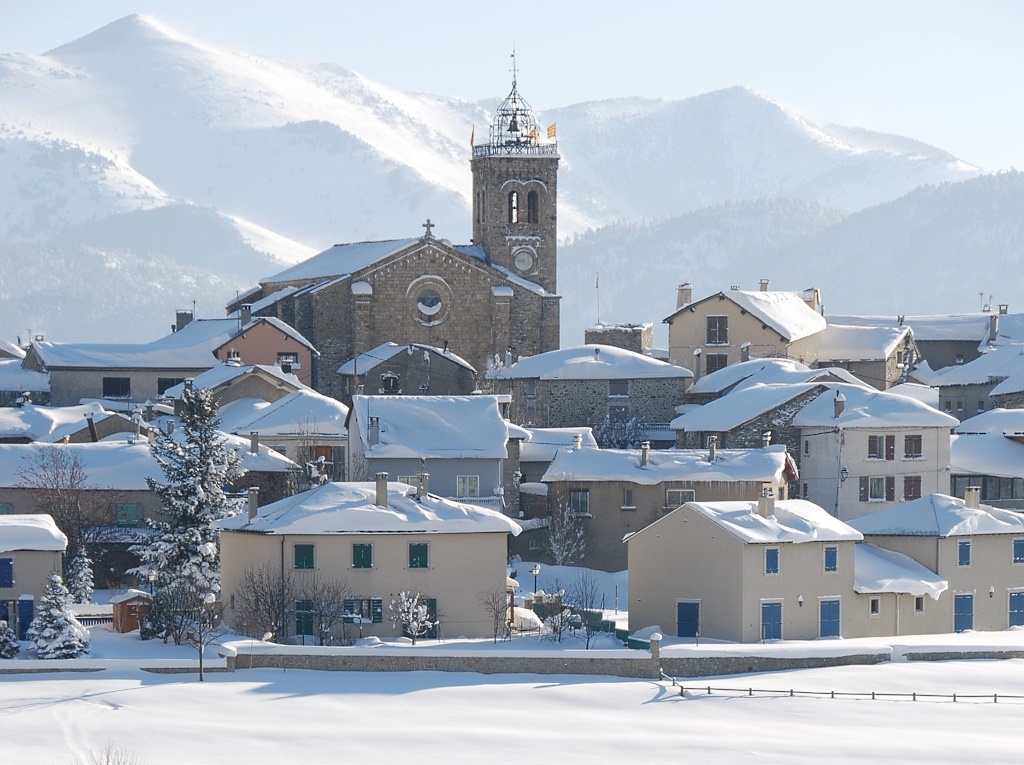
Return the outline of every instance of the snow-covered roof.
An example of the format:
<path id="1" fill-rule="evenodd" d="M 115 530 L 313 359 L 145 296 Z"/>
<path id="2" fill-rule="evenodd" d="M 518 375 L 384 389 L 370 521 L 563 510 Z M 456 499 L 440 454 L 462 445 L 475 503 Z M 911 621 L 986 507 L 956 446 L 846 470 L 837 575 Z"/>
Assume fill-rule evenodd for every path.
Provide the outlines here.
<path id="1" fill-rule="evenodd" d="M 252 317 L 251 321 L 235 333 L 231 339 L 244 334 L 258 325 L 262 324 L 266 324 L 281 332 L 288 337 L 311 350 L 314 355 L 319 356 L 319 353 L 310 341 L 290 325 L 283 321 L 275 317 Z"/>
<path id="2" fill-rule="evenodd" d="M 939 399 L 939 391 L 931 386 L 910 382 L 895 385 L 887 389 L 887 392 L 898 395 L 902 395 L 916 400 L 933 408 L 938 409 Z"/>
<path id="3" fill-rule="evenodd" d="M 893 353 L 912 331 L 908 326 L 897 327 L 887 326 L 875 327 L 837 324 L 830 322 L 818 337 L 818 357 L 819 363 L 834 361 L 864 361 L 885 360 Z"/>
<path id="4" fill-rule="evenodd" d="M 39 392 L 50 390 L 49 375 L 45 372 L 39 372 L 32 369 L 23 368 L 21 359 L 13 358 L 0 358 L 0 391 Z"/>
<path id="5" fill-rule="evenodd" d="M 922 316 L 903 316 L 903 325 L 912 327 L 916 341 L 960 340 L 979 341 L 987 335 L 990 313 L 974 313 Z M 898 316 L 874 316 L 836 315 L 829 317 L 829 322 L 844 325 L 877 327 L 881 326 L 900 327 L 900 321 Z"/>
<path id="6" fill-rule="evenodd" d="M 294 390 L 312 391 L 312 389 L 300 382 L 297 376 L 292 373 L 286 373 L 277 365 L 244 365 L 233 362 L 224 362 L 194 377 L 193 384 L 197 389 L 215 389 L 242 376 L 263 373 Z M 178 400 L 183 396 L 185 384 L 180 383 L 167 389 L 164 394 L 168 398 Z"/>
<path id="7" fill-rule="evenodd" d="M 23 438 L 31 441 L 44 440 L 49 441 L 58 440 L 68 433 L 76 432 L 87 426 L 86 415 L 92 415 L 94 422 L 99 422 L 113 415 L 97 403 L 64 407 L 53 407 L 39 406 L 29 403 L 21 407 L 9 408 L 0 408 L 0 439 Z"/>
<path id="8" fill-rule="evenodd" d="M 348 414 L 348 407 L 336 400 L 310 390 L 298 390 L 270 403 L 260 399 L 246 398 L 230 402 L 220 408 L 221 429 L 227 432 L 244 435 L 257 430 L 261 435 L 296 436 L 347 436 L 345 424 Z"/>
<path id="9" fill-rule="evenodd" d="M 359 434 L 366 456 L 374 458 L 428 458 L 445 459 L 460 458 L 503 459 L 507 457 L 508 428 L 500 413 L 496 398 L 492 396 L 386 396 L 354 396 L 353 403 L 359 426 Z M 370 446 L 368 429 L 370 416 L 379 418 L 379 442 Z"/>
<path id="10" fill-rule="evenodd" d="M 707 450 L 649 450 L 647 464 L 641 467 L 641 450 L 583 449 L 566 448 L 559 450 L 542 479 L 546 482 L 581 480 L 586 481 L 620 481 L 643 485 L 654 485 L 670 481 L 710 482 L 715 481 L 782 482 L 787 468 L 795 472 L 795 466 L 788 456 L 785 446 L 780 444 L 758 449 L 725 449 L 717 451 L 715 462 L 709 462 Z"/>
<path id="11" fill-rule="evenodd" d="M 948 582 L 918 562 L 904 554 L 878 547 L 869 543 L 859 543 L 855 547 L 854 591 L 861 594 L 890 593 L 908 594 L 914 596 L 928 596 L 937 601 L 942 593 L 948 589 Z"/>
<path id="12" fill-rule="evenodd" d="M 246 512 L 224 519 L 215 524 L 221 529 L 273 534 L 314 534 L 323 535 L 397 533 L 437 534 L 448 533 L 479 533 L 494 532 L 518 534 L 521 526 L 495 510 L 429 495 L 416 500 L 414 488 L 402 483 L 388 482 L 388 507 L 376 506 L 376 485 L 371 482 L 361 483 L 329 483 L 259 508 L 257 517 L 250 523 Z"/>
<path id="13" fill-rule="evenodd" d="M 866 535 L 907 536 L 935 536 L 939 537 L 984 535 L 991 534 L 1024 534 L 1024 514 L 1017 513 L 985 505 L 975 508 L 968 507 L 963 500 L 943 494 L 931 494 L 917 499 L 893 505 L 850 521 L 849 525 Z"/>
<path id="14" fill-rule="evenodd" d="M 861 541 L 863 537 L 861 533 L 831 515 L 818 505 L 802 499 L 776 500 L 773 514 L 765 517 L 758 514 L 758 501 L 688 502 L 686 506 L 703 515 L 746 543 L 763 544 L 820 542 L 825 541 Z"/>
<path id="15" fill-rule="evenodd" d="M 985 475 L 1012 478 L 1024 478 L 1024 444 L 998 433 L 985 433 L 983 434 L 955 435 L 951 436 L 950 457 L 950 470 L 952 474 Z"/>
<path id="16" fill-rule="evenodd" d="M 934 384 L 941 386 L 985 384 L 1013 376 L 1024 374 L 1024 345 L 1004 345 L 990 350 L 968 363 L 947 368 Z"/>
<path id="17" fill-rule="evenodd" d="M 562 428 L 529 428 L 529 439 L 522 443 L 520 449 L 520 462 L 550 462 L 559 449 L 572 446 L 577 435 L 582 436 L 582 446 L 597 449 L 597 443 L 591 427 L 564 427 Z"/>
<path id="18" fill-rule="evenodd" d="M 909 397 L 865 387 L 831 383 L 828 391 L 805 405 L 793 418 L 793 425 L 800 427 L 879 428 L 892 427 L 941 427 L 952 428 L 960 424 L 957 419 Z M 838 417 L 834 417 L 834 403 L 836 396 L 841 393 L 845 398 L 844 409 Z"/>
<path id="19" fill-rule="evenodd" d="M 758 384 L 805 383 L 834 378 L 853 384 L 863 384 L 860 380 L 847 370 L 839 368 L 829 368 L 813 369 L 798 361 L 784 358 L 767 358 L 735 363 L 711 373 L 694 382 L 689 391 L 691 395 L 698 394 L 720 393 L 734 387 L 737 389 Z"/>
<path id="20" fill-rule="evenodd" d="M 786 291 L 752 291 L 730 290 L 724 293 L 726 297 L 756 317 L 790 341 L 795 341 L 822 331 L 826 326 L 825 318 L 806 304 L 804 292 Z"/>
<path id="21" fill-rule="evenodd" d="M 348 275 L 379 261 L 415 244 L 419 239 L 391 240 L 338 244 L 312 257 L 260 281 L 272 283 L 310 279 L 319 279 Z"/>
<path id="22" fill-rule="evenodd" d="M 703 405 L 692 409 L 672 420 L 671 424 L 672 430 L 684 430 L 692 432 L 723 432 L 731 430 L 766 412 L 782 405 L 800 395 L 820 386 L 816 383 L 804 384 L 756 384 L 741 390 L 735 390 L 727 395 Z"/>
<path id="23" fill-rule="evenodd" d="M 4 339 L 0 338 L 0 356 L 8 356 L 14 359 L 21 359 L 25 358 L 26 354 L 25 350 L 19 346 Z"/>
<path id="24" fill-rule="evenodd" d="M 475 373 L 476 369 L 466 361 L 449 350 L 416 343 L 402 345 L 392 342 L 386 342 L 346 362 L 338 368 L 338 373 L 343 375 L 362 374 L 382 363 L 390 360 L 402 352 L 412 353 L 416 351 L 438 354 Z"/>
<path id="25" fill-rule="evenodd" d="M 0 515 L 0 552 L 9 552 L 23 550 L 48 551 L 65 551 L 68 543 L 67 537 L 59 529 L 51 516 L 47 514 L 13 514 L 9 515 Z"/>
<path id="26" fill-rule="evenodd" d="M 955 432 L 962 435 L 975 434 L 1024 435 L 1024 409 L 1010 409 L 996 408 L 979 414 L 961 423 L 956 427 Z"/>
<path id="27" fill-rule="evenodd" d="M 593 344 L 551 351 L 528 357 L 521 357 L 511 366 L 497 368 L 488 372 L 488 377 L 495 379 L 539 379 L 596 380 L 654 378 L 689 378 L 694 375 L 691 371 L 650 357 L 617 347 Z"/>
<path id="28" fill-rule="evenodd" d="M 18 472 L 29 468 L 41 450 L 59 449 L 76 454 L 86 473 L 86 483 L 89 488 L 121 490 L 146 490 L 146 477 L 162 480 L 162 474 L 145 441 L 128 444 L 123 433 L 114 440 L 106 440 L 96 443 L 45 444 L 41 443 L 17 444 L 0 444 L 0 486 L 7 487 L 24 486 L 25 482 Z"/>
<path id="29" fill-rule="evenodd" d="M 300 288 L 292 285 L 288 285 L 271 293 L 264 297 L 254 302 L 250 303 L 250 309 L 253 314 L 297 292 Z M 235 303 L 239 300 L 243 300 L 248 294 L 255 294 L 261 290 L 261 287 L 255 287 L 245 295 L 238 299 L 231 301 L 231 305 Z M 229 317 L 236 318 L 240 315 L 240 310 L 236 310 L 228 314 Z"/>
<path id="30" fill-rule="evenodd" d="M 1018 313 L 1016 314 L 998 314 L 997 328 L 995 337 L 991 337 L 991 322 L 981 342 L 982 346 L 999 346 L 1007 344 L 1017 344 L 1024 343 L 1024 314 Z"/>

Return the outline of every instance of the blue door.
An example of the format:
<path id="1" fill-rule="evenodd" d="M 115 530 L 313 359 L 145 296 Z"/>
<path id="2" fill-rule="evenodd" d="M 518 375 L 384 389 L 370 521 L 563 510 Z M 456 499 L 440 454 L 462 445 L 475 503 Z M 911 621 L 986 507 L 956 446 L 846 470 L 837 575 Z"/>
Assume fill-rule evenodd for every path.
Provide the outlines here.
<path id="1" fill-rule="evenodd" d="M 1024 625 L 1024 591 L 1019 592 L 1013 592 L 1009 593 L 1009 626 L 1015 626 Z"/>
<path id="2" fill-rule="evenodd" d="M 782 638 L 782 605 L 779 601 L 770 603 L 762 603 L 761 608 L 761 640 L 774 640 Z"/>
<path id="3" fill-rule="evenodd" d="M 819 637 L 840 637 L 840 602 L 837 598 L 836 600 L 826 600 L 820 601 Z"/>
<path id="4" fill-rule="evenodd" d="M 686 637 L 695 638 L 699 631 L 699 603 L 695 602 L 682 602 L 677 604 L 677 637 Z"/>
<path id="5" fill-rule="evenodd" d="M 959 632 L 973 629 L 973 623 L 974 609 L 973 604 L 974 594 L 956 594 L 954 597 L 954 631 Z"/>

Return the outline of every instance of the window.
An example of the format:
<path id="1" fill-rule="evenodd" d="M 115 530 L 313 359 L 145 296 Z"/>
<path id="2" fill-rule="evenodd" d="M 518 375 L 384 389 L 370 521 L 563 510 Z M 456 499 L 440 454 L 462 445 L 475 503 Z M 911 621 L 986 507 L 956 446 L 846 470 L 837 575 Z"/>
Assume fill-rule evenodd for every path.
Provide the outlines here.
<path id="1" fill-rule="evenodd" d="M 625 488 L 623 491 L 623 496 L 622 509 L 635 509 L 635 507 L 632 488 Z"/>
<path id="2" fill-rule="evenodd" d="M 353 568 L 362 569 L 369 569 L 373 567 L 373 545 L 368 543 L 354 543 L 352 546 L 352 564 Z"/>
<path id="3" fill-rule="evenodd" d="M 313 635 L 314 609 L 312 600 L 297 600 L 295 604 L 296 627 L 295 632 L 296 635 L 309 636 Z"/>
<path id="4" fill-rule="evenodd" d="M 13 558 L 0 558 L 0 588 L 10 588 L 14 586 L 13 567 Z"/>
<path id="5" fill-rule="evenodd" d="M 809 455 L 810 453 L 810 449 L 809 440 L 805 439 L 803 443 L 803 451 L 804 455 Z"/>
<path id="6" fill-rule="evenodd" d="M 1009 613 L 1008 626 L 1020 626 L 1024 625 L 1024 591 L 1014 591 L 1009 593 L 1009 598 L 1008 605 Z"/>
<path id="7" fill-rule="evenodd" d="M 871 597 L 869 601 L 869 617 L 876 618 L 880 616 L 880 598 L 876 597 Z"/>
<path id="8" fill-rule="evenodd" d="M 299 357 L 297 352 L 277 352 L 277 366 L 281 367 L 283 371 L 288 372 L 301 368 Z"/>
<path id="9" fill-rule="evenodd" d="M 629 380 L 609 380 L 608 385 L 609 389 L 608 394 L 610 396 L 629 396 Z"/>
<path id="10" fill-rule="evenodd" d="M 507 199 L 508 203 L 508 215 L 507 219 L 509 223 L 519 223 L 518 195 L 518 191 L 511 191 L 508 195 Z"/>
<path id="11" fill-rule="evenodd" d="M 666 501 L 665 505 L 666 509 L 674 509 L 689 501 L 695 501 L 695 490 L 691 489 L 666 489 Z"/>
<path id="12" fill-rule="evenodd" d="M 126 377 L 102 377 L 102 396 L 105 398 L 130 398 L 130 378 Z"/>
<path id="13" fill-rule="evenodd" d="M 115 503 L 115 523 L 119 526 L 138 526 L 141 518 L 140 508 L 138 503 Z"/>
<path id="14" fill-rule="evenodd" d="M 868 459 L 891 460 L 895 460 L 895 435 L 872 435 L 868 437 Z"/>
<path id="15" fill-rule="evenodd" d="M 1024 564 L 1024 538 L 1019 538 L 1017 539 L 1013 539 L 1012 544 L 1012 560 L 1014 564 Z M 0 507 L 0 515 L 3 511 L 1 505 Z"/>
<path id="16" fill-rule="evenodd" d="M 765 565 L 764 569 L 766 575 L 774 575 L 779 574 L 779 548 L 770 547 L 765 549 Z"/>
<path id="17" fill-rule="evenodd" d="M 185 378 L 165 378 L 161 377 L 157 379 L 157 389 L 159 395 L 163 395 L 168 389 L 177 385 L 183 382 Z"/>
<path id="18" fill-rule="evenodd" d="M 710 374 L 728 366 L 728 354 L 717 354 L 709 353 L 705 354 L 706 364 L 706 374 Z"/>
<path id="19" fill-rule="evenodd" d="M 399 475 L 395 478 L 397 482 L 406 484 L 414 487 L 418 486 L 418 477 L 414 475 Z"/>
<path id="20" fill-rule="evenodd" d="M 826 546 L 824 549 L 824 572 L 836 572 L 838 569 L 838 550 L 836 546 Z"/>
<path id="21" fill-rule="evenodd" d="M 480 496 L 479 491 L 479 475 L 464 475 L 462 476 L 457 476 L 457 498 L 475 498 Z"/>
<path id="22" fill-rule="evenodd" d="M 409 568 L 429 568 L 428 543 L 409 543 Z"/>
<path id="23" fill-rule="evenodd" d="M 908 435 L 904 437 L 904 457 L 909 459 L 920 458 L 923 456 L 923 440 L 921 435 Z"/>
<path id="24" fill-rule="evenodd" d="M 383 602 L 381 598 L 346 598 L 343 602 L 343 620 L 350 624 L 357 618 L 374 623 L 383 623 Z"/>
<path id="25" fill-rule="evenodd" d="M 809 499 L 809 487 L 807 482 L 802 483 L 802 495 L 801 495 L 803 499 Z"/>
<path id="26" fill-rule="evenodd" d="M 957 544 L 957 565 L 960 567 L 967 567 L 971 565 L 971 540 L 960 540 Z"/>
<path id="27" fill-rule="evenodd" d="M 922 480 L 921 476 L 905 476 L 904 481 L 903 496 L 905 500 L 910 500 L 922 497 Z"/>
<path id="28" fill-rule="evenodd" d="M 954 594 L 954 632 L 961 632 L 973 629 L 973 618 L 974 608 L 973 606 L 974 594 Z"/>
<path id="29" fill-rule="evenodd" d="M 538 539 L 531 537 L 528 541 L 528 550 L 535 551 L 540 549 L 540 542 Z"/>
<path id="30" fill-rule="evenodd" d="M 925 607 L 925 601 L 924 596 L 915 596 L 914 607 L 915 614 L 923 614 Z"/>
<path id="31" fill-rule="evenodd" d="M 780 640 L 782 637 L 782 603 L 778 602 L 767 602 L 761 604 L 761 636 L 762 640 Z"/>
<path id="32" fill-rule="evenodd" d="M 314 569 L 314 545 L 310 544 L 294 544 L 294 568 L 299 569 Z"/>
<path id="33" fill-rule="evenodd" d="M 569 497 L 570 508 L 575 515 L 582 516 L 590 516 L 589 503 L 589 489 L 579 489 L 577 490 L 570 490 Z"/>
<path id="34" fill-rule="evenodd" d="M 728 316 L 706 316 L 706 323 L 707 332 L 706 337 L 706 345 L 727 345 L 729 341 L 728 338 Z"/>
<path id="35" fill-rule="evenodd" d="M 380 393 L 387 394 L 401 394 L 400 375 L 391 371 L 386 371 L 380 375 Z"/>
<path id="36" fill-rule="evenodd" d="M 895 501 L 895 476 L 877 476 L 873 477 L 861 476 L 859 480 L 859 501 L 866 502 Z"/>
<path id="37" fill-rule="evenodd" d="M 538 201 L 538 193 L 535 191 L 530 191 L 527 195 L 527 221 L 534 224 L 539 222 Z"/>
<path id="38" fill-rule="evenodd" d="M 819 633 L 820 637 L 840 637 L 840 602 L 837 598 L 828 600 L 823 600 L 819 602 Z"/>
<path id="39" fill-rule="evenodd" d="M 538 380 L 527 380 L 523 382 L 524 393 L 527 398 L 536 398 L 538 393 Z"/>

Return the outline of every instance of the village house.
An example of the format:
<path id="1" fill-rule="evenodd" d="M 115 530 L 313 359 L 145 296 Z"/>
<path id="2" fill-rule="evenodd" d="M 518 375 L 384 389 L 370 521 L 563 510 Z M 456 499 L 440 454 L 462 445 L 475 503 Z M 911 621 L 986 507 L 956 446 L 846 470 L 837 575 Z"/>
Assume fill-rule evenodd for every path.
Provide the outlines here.
<path id="1" fill-rule="evenodd" d="M 334 639 L 373 635 L 383 637 L 402 634 L 387 614 L 388 604 L 403 591 L 427 598 L 431 613 L 439 622 L 432 636 L 491 637 L 494 633 L 493 617 L 483 606 L 480 593 L 506 593 L 507 537 L 519 533 L 519 525 L 500 513 L 475 505 L 444 499 L 401 483 L 389 482 L 387 474 L 378 474 L 375 483 L 329 483 L 269 505 L 219 521 L 221 553 L 221 584 L 225 620 L 240 630 L 245 628 L 239 604 L 246 572 L 263 567 L 282 578 L 289 575 L 296 592 L 287 635 L 276 635 L 278 642 L 310 642 L 313 638 L 312 616 L 302 590 L 312 578 L 341 585 L 346 622 L 338 626 Z"/>
<path id="2" fill-rule="evenodd" d="M 225 362 L 193 378 L 185 380 L 168 389 L 163 397 L 174 403 L 175 411 L 180 414 L 183 394 L 188 386 L 210 391 L 218 406 L 224 406 L 237 400 L 256 399 L 271 403 L 294 392 L 302 390 L 313 390 L 300 382 L 296 376 L 277 366 L 251 364 L 246 366 L 236 362 Z"/>
<path id="3" fill-rule="evenodd" d="M 802 405 L 792 419 L 792 425 L 800 429 L 799 461 L 801 476 L 801 496 L 827 509 L 840 519 L 847 520 L 873 512 L 888 504 L 912 500 L 927 494 L 949 490 L 950 432 L 958 424 L 955 419 L 913 399 L 869 388 L 830 383 L 828 392 Z"/>
<path id="4" fill-rule="evenodd" d="M 1024 409 L 993 409 L 961 423 L 955 430 L 950 446 L 951 481 L 950 494 L 961 499 L 965 498 L 968 487 L 980 487 L 980 501 L 991 506 L 1006 509 L 1024 509 Z"/>
<path id="5" fill-rule="evenodd" d="M 348 361 L 337 370 L 344 380 L 343 387 L 348 401 L 356 393 L 400 395 L 470 395 L 476 390 L 476 370 L 467 362 L 446 348 L 441 349 L 421 344 L 401 345 L 388 341 Z"/>
<path id="6" fill-rule="evenodd" d="M 863 534 L 866 540 L 880 547 L 906 555 L 948 582 L 948 591 L 932 605 L 919 597 L 903 603 L 899 614 L 900 634 L 924 634 L 971 630 L 1000 630 L 1024 624 L 1024 515 L 980 504 L 979 490 L 968 489 L 966 501 L 942 494 L 933 494 L 852 520 L 849 525 Z M 869 618 L 893 622 L 895 615 L 882 612 L 880 602 L 869 602 Z"/>
<path id="7" fill-rule="evenodd" d="M 697 379 L 736 362 L 754 358 L 777 357 L 794 359 L 812 366 L 818 359 L 817 336 L 827 325 L 820 313 L 821 301 L 817 288 L 797 292 L 768 290 L 769 280 L 761 280 L 759 291 L 748 292 L 735 287 L 692 302 L 692 285 L 688 283 L 679 286 L 676 311 L 663 320 L 669 327 L 669 362 L 694 369 Z"/>
<path id="8" fill-rule="evenodd" d="M 879 390 L 885 390 L 905 381 L 908 371 L 918 359 L 913 332 L 909 326 L 890 326 L 873 327 L 837 324 L 830 322 L 818 336 L 818 367 L 840 367 L 852 373 L 859 380 Z"/>
<path id="9" fill-rule="evenodd" d="M 737 450 L 652 450 L 646 446 L 636 450 L 618 450 L 583 448 L 560 449 L 542 479 L 548 489 L 546 514 L 557 513 L 562 506 L 569 506 L 582 521 L 586 535 L 586 553 L 581 565 L 607 571 L 620 571 L 626 568 L 626 551 L 621 541 L 625 535 L 635 532 L 688 501 L 755 500 L 769 490 L 778 499 L 787 499 L 787 483 L 799 479 L 796 464 L 789 456 L 784 445 L 770 445 L 762 448 Z M 532 536 L 545 533 L 545 528 L 525 533 L 515 540 L 519 547 Z"/>
<path id="10" fill-rule="evenodd" d="M 28 628 L 36 615 L 36 605 L 42 598 L 51 574 L 63 572 L 63 558 L 67 545 L 67 539 L 49 515 L 0 514 L 0 621 L 6 621 L 15 632 L 19 640 L 26 640 Z"/>
<path id="11" fill-rule="evenodd" d="M 15 344 L 0 338 L 0 407 L 10 407 L 28 400 L 41 404 L 49 404 L 49 377 L 47 373 L 23 368 L 23 361 L 27 351 Z"/>
<path id="12" fill-rule="evenodd" d="M 659 354 L 664 355 L 664 351 L 656 351 L 653 347 L 653 324 L 649 322 L 641 324 L 613 324 L 598 322 L 597 324 L 586 329 L 584 335 L 584 345 L 602 345 L 615 347 L 637 353 L 660 358 Z"/>
<path id="13" fill-rule="evenodd" d="M 946 370 L 929 383 L 939 389 L 940 409 L 963 421 L 994 407 L 1013 408 L 1015 404 L 1024 402 L 1024 345 L 1000 345 L 989 350 L 973 361 Z"/>
<path id="14" fill-rule="evenodd" d="M 31 403 L 9 408 L 0 408 L 0 443 L 60 442 L 81 443 L 98 441 L 117 433 L 130 433 L 139 434 L 142 429 L 139 418 L 132 419 L 119 413 L 107 411 L 97 401 L 77 406 L 59 407 L 37 406 Z"/>
<path id="15" fill-rule="evenodd" d="M 634 352 L 610 346 L 586 345 L 517 359 L 488 373 L 494 391 L 511 394 L 510 420 L 525 426 L 560 427 L 599 426 L 606 422 L 619 423 L 634 422 L 641 426 L 654 427 L 668 423 L 684 398 L 686 386 L 693 375 L 689 370 Z"/>
<path id="16" fill-rule="evenodd" d="M 768 358 L 736 363 L 705 376 L 695 382 L 688 388 L 686 398 L 687 404 L 703 405 L 722 397 L 734 391 L 758 385 L 801 384 L 815 382 L 843 382 L 858 385 L 863 384 L 861 380 L 846 370 L 839 368 L 812 368 L 792 359 Z M 687 407 L 684 411 L 690 411 L 691 407 Z"/>

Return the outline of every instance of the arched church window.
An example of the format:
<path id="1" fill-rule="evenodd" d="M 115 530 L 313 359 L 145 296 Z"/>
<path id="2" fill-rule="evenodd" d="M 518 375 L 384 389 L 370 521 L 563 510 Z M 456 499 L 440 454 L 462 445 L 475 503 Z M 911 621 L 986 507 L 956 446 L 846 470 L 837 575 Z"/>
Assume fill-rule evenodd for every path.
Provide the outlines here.
<path id="1" fill-rule="evenodd" d="M 527 215 L 528 223 L 534 224 L 538 222 L 538 193 L 535 191 L 530 191 L 527 196 Z"/>
<path id="2" fill-rule="evenodd" d="M 508 196 L 508 223 L 519 223 L 519 214 L 518 191 L 511 191 Z"/>

